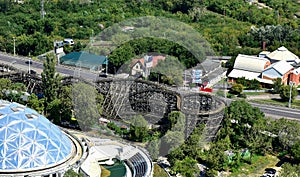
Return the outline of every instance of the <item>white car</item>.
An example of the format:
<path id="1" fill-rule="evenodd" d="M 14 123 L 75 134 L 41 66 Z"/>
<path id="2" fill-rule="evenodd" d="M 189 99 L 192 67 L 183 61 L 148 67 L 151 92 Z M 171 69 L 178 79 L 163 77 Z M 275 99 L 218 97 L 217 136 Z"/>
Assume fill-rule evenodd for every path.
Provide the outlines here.
<path id="1" fill-rule="evenodd" d="M 68 45 L 74 45 L 74 43 L 73 39 L 69 38 L 65 38 L 67 39 L 64 39 L 64 43 Z"/>

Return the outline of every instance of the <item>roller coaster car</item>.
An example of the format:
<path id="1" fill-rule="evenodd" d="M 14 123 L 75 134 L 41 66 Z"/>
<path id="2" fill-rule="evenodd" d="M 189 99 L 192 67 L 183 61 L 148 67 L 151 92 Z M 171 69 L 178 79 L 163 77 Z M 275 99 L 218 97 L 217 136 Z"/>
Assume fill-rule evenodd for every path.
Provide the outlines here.
<path id="1" fill-rule="evenodd" d="M 101 73 L 100 72 L 99 77 L 102 77 L 107 78 L 109 76 L 105 73 Z"/>
<path id="2" fill-rule="evenodd" d="M 36 75 L 38 73 L 36 71 L 32 70 L 30 70 L 29 73 L 30 74 Z"/>
<path id="3" fill-rule="evenodd" d="M 30 60 L 25 61 L 26 64 L 32 64 L 32 61 Z"/>

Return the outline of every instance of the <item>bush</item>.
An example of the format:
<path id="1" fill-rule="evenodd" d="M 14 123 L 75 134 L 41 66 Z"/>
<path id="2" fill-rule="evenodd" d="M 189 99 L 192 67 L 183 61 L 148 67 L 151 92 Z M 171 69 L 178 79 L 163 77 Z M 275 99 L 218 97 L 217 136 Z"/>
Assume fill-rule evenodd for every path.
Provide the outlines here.
<path id="1" fill-rule="evenodd" d="M 234 94 L 228 93 L 227 96 L 227 98 L 234 98 L 236 96 Z"/>
<path id="2" fill-rule="evenodd" d="M 243 92 L 244 86 L 241 84 L 239 84 L 235 83 L 235 85 L 234 83 L 231 89 L 231 93 L 236 94 L 241 94 Z"/>
<path id="3" fill-rule="evenodd" d="M 238 96 L 238 97 L 246 99 L 247 97 L 247 95 L 243 93 L 240 93 Z"/>

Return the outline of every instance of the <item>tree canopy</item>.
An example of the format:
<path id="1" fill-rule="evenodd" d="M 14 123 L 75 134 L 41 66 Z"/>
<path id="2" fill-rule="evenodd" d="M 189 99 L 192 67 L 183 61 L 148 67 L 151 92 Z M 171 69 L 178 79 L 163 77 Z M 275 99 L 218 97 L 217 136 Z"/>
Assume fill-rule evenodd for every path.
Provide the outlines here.
<path id="1" fill-rule="evenodd" d="M 46 15 L 42 19 L 40 11 L 40 1 L 26 0 L 23 4 L 19 4 L 13 1 L 8 0 L 0 1 L 0 23 L 3 24 L 0 28 L 0 50 L 13 53 L 13 43 L 14 37 L 16 42 L 16 50 L 17 54 L 26 55 L 30 54 L 35 56 L 46 52 L 53 49 L 53 41 L 70 37 L 85 43 L 92 37 L 113 24 L 129 18 L 144 16 L 162 16 L 182 21 L 192 26 L 203 35 L 205 39 L 209 41 L 215 52 L 224 55 L 233 55 L 238 53 L 251 54 L 256 54 L 263 41 L 266 41 L 268 50 L 272 50 L 284 45 L 292 51 L 299 55 L 299 18 L 293 17 L 299 8 L 299 4 L 293 1 L 280 0 L 262 1 L 272 8 L 259 8 L 244 1 L 239 1 L 235 0 L 227 1 L 217 0 L 207 1 L 157 0 L 159 1 L 137 0 L 130 1 L 126 0 L 111 1 L 107 0 L 86 1 L 78 0 L 66 1 L 62 0 L 50 1 L 44 4 Z M 122 35 L 115 38 L 115 42 L 120 42 L 127 37 Z M 128 50 L 128 55 L 133 51 Z M 250 27 L 253 25 L 257 27 Z M 240 46 L 243 48 L 236 48 Z"/>

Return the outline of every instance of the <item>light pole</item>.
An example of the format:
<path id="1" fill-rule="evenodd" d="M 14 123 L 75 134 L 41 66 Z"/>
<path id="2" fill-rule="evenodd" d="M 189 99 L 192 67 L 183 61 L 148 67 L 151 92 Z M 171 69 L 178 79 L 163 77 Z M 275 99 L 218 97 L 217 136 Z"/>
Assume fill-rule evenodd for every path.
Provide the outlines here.
<path id="1" fill-rule="evenodd" d="M 82 64 L 80 60 L 80 64 L 79 62 L 80 66 L 79 71 L 79 77 L 80 79 L 81 71 L 81 64 Z"/>
<path id="2" fill-rule="evenodd" d="M 13 67 L 13 63 L 14 65 L 17 61 L 16 62 L 15 60 L 11 62 L 11 67 Z"/>
<path id="3" fill-rule="evenodd" d="M 28 61 L 28 73 L 31 74 L 30 68 L 31 58 L 29 58 Z"/>
<path id="4" fill-rule="evenodd" d="M 225 93 L 224 91 L 225 100 L 227 100 L 227 86 L 228 80 L 227 82 L 227 77 L 225 77 Z"/>
<path id="5" fill-rule="evenodd" d="M 290 87 L 290 91 L 289 100 L 288 106 L 290 109 L 291 105 L 291 98 L 292 92 L 292 88 L 294 84 L 295 83 L 291 82 L 289 83 Z"/>
<path id="6" fill-rule="evenodd" d="M 15 37 L 13 37 L 14 50 L 13 48 L 14 52 L 14 56 L 16 56 L 16 52 L 15 43 Z"/>

